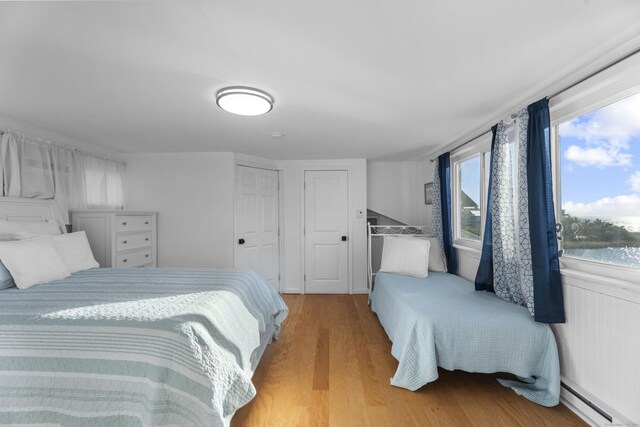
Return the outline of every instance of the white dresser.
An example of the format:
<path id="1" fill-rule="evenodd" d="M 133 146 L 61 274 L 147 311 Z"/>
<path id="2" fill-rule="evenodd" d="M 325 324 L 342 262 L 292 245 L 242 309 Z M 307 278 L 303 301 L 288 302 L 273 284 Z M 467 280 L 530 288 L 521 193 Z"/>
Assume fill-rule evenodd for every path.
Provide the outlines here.
<path id="1" fill-rule="evenodd" d="M 78 210 L 71 212 L 72 231 L 85 231 L 93 254 L 100 267 L 126 268 L 133 267 L 157 267 L 157 212 L 147 212 L 115 210 Z"/>

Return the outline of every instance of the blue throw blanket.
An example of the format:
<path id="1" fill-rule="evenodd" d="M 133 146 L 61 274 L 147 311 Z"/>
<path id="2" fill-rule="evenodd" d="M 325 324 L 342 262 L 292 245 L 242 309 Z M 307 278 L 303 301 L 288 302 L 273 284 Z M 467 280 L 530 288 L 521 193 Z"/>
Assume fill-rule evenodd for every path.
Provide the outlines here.
<path id="1" fill-rule="evenodd" d="M 146 425 L 227 426 L 235 411 L 252 399 L 256 391 L 251 382 L 251 355 L 260 343 L 260 335 L 270 323 L 275 323 L 276 334 L 288 311 L 280 296 L 264 278 L 252 271 L 135 269 L 95 269 L 71 275 L 66 279 L 22 290 L 15 288 L 0 291 L 0 424 L 39 424 L 121 426 Z"/>
<path id="2" fill-rule="evenodd" d="M 559 360 L 555 339 L 551 329 L 548 325 L 535 322 L 525 307 L 506 302 L 487 292 L 475 292 L 473 284 L 457 276 L 445 273 L 429 273 L 429 277 L 424 279 L 381 272 L 376 275 L 374 291 L 371 296 L 371 305 L 393 343 L 392 354 L 400 363 L 391 384 L 411 390 L 415 390 L 438 378 L 437 366 L 450 370 L 460 369 L 465 371 L 485 373 L 506 372 L 517 375 L 523 381 L 499 380 L 503 385 L 510 387 L 519 394 L 534 402 L 546 406 L 553 406 L 559 404 L 560 384 Z"/>

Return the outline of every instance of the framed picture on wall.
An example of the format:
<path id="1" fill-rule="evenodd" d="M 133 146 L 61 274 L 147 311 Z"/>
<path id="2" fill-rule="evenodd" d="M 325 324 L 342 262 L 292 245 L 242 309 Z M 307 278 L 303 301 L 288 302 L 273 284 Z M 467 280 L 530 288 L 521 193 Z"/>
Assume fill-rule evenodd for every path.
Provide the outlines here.
<path id="1" fill-rule="evenodd" d="M 424 186 L 424 202 L 427 206 L 433 203 L 433 184 L 432 182 L 430 183 L 425 183 Z"/>

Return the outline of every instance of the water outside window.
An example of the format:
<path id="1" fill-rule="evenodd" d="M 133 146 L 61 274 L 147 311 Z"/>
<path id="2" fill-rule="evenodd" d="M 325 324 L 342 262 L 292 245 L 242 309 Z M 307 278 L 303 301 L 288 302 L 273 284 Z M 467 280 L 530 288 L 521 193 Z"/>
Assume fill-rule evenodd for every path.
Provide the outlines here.
<path id="1" fill-rule="evenodd" d="M 563 246 L 566 256 L 609 264 L 640 268 L 640 93 L 583 115 L 558 126 L 560 141 L 562 202 Z"/>

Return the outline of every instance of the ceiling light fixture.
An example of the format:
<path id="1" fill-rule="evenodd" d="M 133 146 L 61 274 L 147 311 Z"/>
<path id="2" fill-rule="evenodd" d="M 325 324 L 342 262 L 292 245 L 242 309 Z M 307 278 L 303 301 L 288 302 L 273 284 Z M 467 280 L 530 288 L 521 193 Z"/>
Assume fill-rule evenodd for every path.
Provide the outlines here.
<path id="1" fill-rule="evenodd" d="M 235 114 L 247 116 L 254 116 L 268 113 L 273 107 L 274 100 L 272 96 L 265 92 L 254 88 L 239 86 L 222 88 L 217 92 L 216 99 L 217 105 L 225 111 Z"/>

